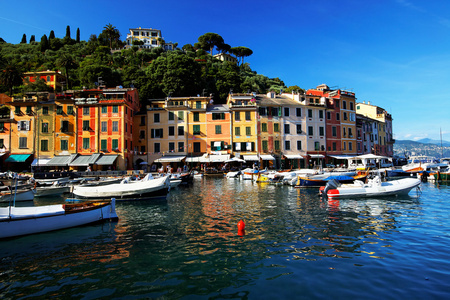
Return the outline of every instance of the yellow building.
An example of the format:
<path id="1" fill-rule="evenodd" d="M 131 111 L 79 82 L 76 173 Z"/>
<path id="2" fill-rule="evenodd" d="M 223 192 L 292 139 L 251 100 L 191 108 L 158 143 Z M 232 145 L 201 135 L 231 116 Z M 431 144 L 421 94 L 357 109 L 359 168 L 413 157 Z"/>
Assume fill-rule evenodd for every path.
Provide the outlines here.
<path id="1" fill-rule="evenodd" d="M 232 140 L 232 153 L 236 156 L 244 159 L 249 162 L 255 162 L 259 161 L 258 152 L 257 110 L 256 95 L 250 94 L 232 94 L 230 93 L 228 97 L 227 102 L 231 112 Z"/>
<path id="2" fill-rule="evenodd" d="M 55 92 L 60 91 L 62 91 L 62 86 L 65 81 L 65 77 L 62 75 L 60 71 L 54 71 L 46 70 L 48 71 L 28 72 L 24 73 L 24 82 L 34 83 L 37 79 L 40 79 L 44 81 L 48 86 L 52 87 Z"/>

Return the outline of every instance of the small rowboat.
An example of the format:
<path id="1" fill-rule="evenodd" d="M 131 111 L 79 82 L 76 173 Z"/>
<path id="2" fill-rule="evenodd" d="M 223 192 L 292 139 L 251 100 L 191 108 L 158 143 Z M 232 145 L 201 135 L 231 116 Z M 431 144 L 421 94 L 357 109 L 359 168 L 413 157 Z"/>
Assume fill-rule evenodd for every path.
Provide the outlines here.
<path id="1" fill-rule="evenodd" d="M 107 220 L 117 220 L 118 218 L 115 209 L 115 198 L 110 201 L 104 202 L 88 202 L 73 204 L 62 204 L 41 206 L 23 207 L 16 207 L 12 206 L 0 208 L 0 238 L 7 238 L 50 231 L 74 227 Z"/>

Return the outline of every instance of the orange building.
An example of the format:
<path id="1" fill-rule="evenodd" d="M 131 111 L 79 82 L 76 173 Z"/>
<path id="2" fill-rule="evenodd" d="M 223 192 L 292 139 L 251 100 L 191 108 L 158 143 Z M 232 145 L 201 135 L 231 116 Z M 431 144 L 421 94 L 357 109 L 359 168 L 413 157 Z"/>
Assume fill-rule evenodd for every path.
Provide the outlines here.
<path id="1" fill-rule="evenodd" d="M 231 113 L 228 105 L 209 105 L 206 112 L 206 129 L 207 135 L 206 140 L 208 153 L 223 154 L 230 154 L 232 149 L 231 132 Z"/>
<path id="2" fill-rule="evenodd" d="M 24 82 L 34 83 L 37 79 L 40 79 L 44 81 L 48 86 L 52 87 L 54 91 L 58 91 L 62 90 L 62 87 L 65 81 L 65 77 L 58 71 L 52 71 L 48 70 L 46 71 L 32 72 L 28 72 L 24 73 Z"/>

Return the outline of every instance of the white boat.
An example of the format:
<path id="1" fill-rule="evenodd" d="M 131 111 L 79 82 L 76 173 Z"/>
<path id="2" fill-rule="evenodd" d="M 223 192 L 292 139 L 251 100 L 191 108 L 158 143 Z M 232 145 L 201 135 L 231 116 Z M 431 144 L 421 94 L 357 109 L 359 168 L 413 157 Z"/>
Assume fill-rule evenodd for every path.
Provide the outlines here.
<path id="1" fill-rule="evenodd" d="M 34 179 L 34 180 L 37 184 L 42 186 L 47 185 L 51 185 L 57 182 L 61 184 L 63 183 L 67 183 L 71 180 L 70 179 L 69 177 L 59 177 L 61 178 L 57 178 L 39 179 Z"/>
<path id="2" fill-rule="evenodd" d="M 367 184 L 359 180 L 355 180 L 352 184 L 340 184 L 335 181 L 331 181 L 321 190 L 322 194 L 327 196 L 329 198 L 335 198 L 374 197 L 398 195 L 403 194 L 407 194 L 414 188 L 418 187 L 422 181 L 416 178 L 405 178 L 397 180 L 382 182 L 380 176 L 377 176 L 373 179 L 369 179 Z"/>
<path id="3" fill-rule="evenodd" d="M 0 208 L 0 238 L 8 238 L 25 235 L 57 230 L 79 226 L 106 220 L 114 220 L 118 219 L 115 209 L 115 199 L 111 201 L 105 202 L 88 202 L 76 204 L 62 204 L 41 206 L 25 207 L 16 207 L 12 206 Z"/>
<path id="4" fill-rule="evenodd" d="M 407 172 L 414 173 L 425 171 L 441 166 L 442 164 L 437 161 L 434 157 L 421 155 L 423 156 L 413 156 L 409 158 L 407 162 L 408 162 L 407 165 L 402 166 L 402 169 Z"/>
<path id="5" fill-rule="evenodd" d="M 73 191 L 74 196 L 79 199 L 106 199 L 115 198 L 118 200 L 127 200 L 145 198 L 149 198 L 166 196 L 170 188 L 170 176 L 154 178 L 149 172 L 143 179 L 135 181 L 131 181 L 127 178 L 123 179 L 121 183 L 98 186 L 74 186 Z"/>
<path id="6" fill-rule="evenodd" d="M 170 187 L 172 188 L 176 187 L 182 183 L 182 180 L 180 179 L 170 179 Z"/>
<path id="7" fill-rule="evenodd" d="M 19 189 L 15 190 L 13 186 L 12 188 L 12 192 L 10 187 L 8 186 L 4 186 L 0 191 L 0 202 L 11 202 L 29 201 L 33 201 L 35 194 L 35 189 L 28 188 L 26 189 Z"/>
<path id="8" fill-rule="evenodd" d="M 49 196 L 59 196 L 65 193 L 69 193 L 70 192 L 70 188 L 71 187 L 66 184 L 62 184 L 57 181 L 52 184 L 53 185 L 47 186 L 36 187 L 36 191 L 35 195 L 36 197 Z"/>
<path id="9" fill-rule="evenodd" d="M 226 173 L 226 178 L 235 178 L 239 179 L 241 174 L 241 171 L 229 171 L 231 172 Z"/>

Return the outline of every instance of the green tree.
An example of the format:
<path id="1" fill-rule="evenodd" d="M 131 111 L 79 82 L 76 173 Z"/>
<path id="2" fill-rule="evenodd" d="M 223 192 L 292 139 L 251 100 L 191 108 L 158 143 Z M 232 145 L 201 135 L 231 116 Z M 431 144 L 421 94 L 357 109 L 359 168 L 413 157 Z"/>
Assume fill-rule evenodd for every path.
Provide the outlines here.
<path id="1" fill-rule="evenodd" d="M 31 35 L 30 39 L 30 43 L 35 42 L 35 35 Z"/>
<path id="2" fill-rule="evenodd" d="M 69 77 L 69 71 L 76 66 L 76 63 L 72 55 L 68 52 L 62 52 L 56 61 L 56 65 L 60 67 L 64 68 L 67 87 L 69 88 L 71 87 Z"/>
<path id="3" fill-rule="evenodd" d="M 21 85 L 23 82 L 23 74 L 20 69 L 16 67 L 17 66 L 11 64 L 7 64 L 0 73 L 0 83 L 8 88 L 10 98 L 12 95 L 13 87 Z"/>
<path id="4" fill-rule="evenodd" d="M 76 43 L 80 43 L 80 30 L 81 29 L 77 28 L 76 37 Z"/>
<path id="5" fill-rule="evenodd" d="M 304 89 L 303 89 L 296 85 L 292 86 L 290 86 L 283 91 L 283 92 L 287 93 L 298 92 L 303 93 L 305 92 Z"/>
<path id="6" fill-rule="evenodd" d="M 219 34 L 215 33 L 205 33 L 205 34 L 199 37 L 198 39 L 198 43 L 199 47 L 207 51 L 209 50 L 210 54 L 213 55 L 213 51 L 214 47 L 219 47 L 224 44 L 224 40 L 223 39 Z"/>
<path id="7" fill-rule="evenodd" d="M 41 37 L 40 46 L 40 50 L 41 52 L 45 52 L 48 48 L 49 50 L 49 43 L 46 35 L 45 34 Z"/>
<path id="8" fill-rule="evenodd" d="M 70 26 L 68 25 L 66 28 L 66 33 L 65 37 L 69 39 L 71 38 Z"/>
<path id="9" fill-rule="evenodd" d="M 106 35 L 109 41 L 109 45 L 111 50 L 113 47 L 113 42 L 115 41 L 117 42 L 120 37 L 120 34 L 117 28 L 111 24 L 107 24 L 104 28 L 103 32 L 101 33 Z"/>
<path id="10" fill-rule="evenodd" d="M 27 42 L 26 34 L 23 34 L 23 35 L 22 39 L 20 43 L 22 44 L 26 44 Z"/>
<path id="11" fill-rule="evenodd" d="M 49 35 L 48 40 L 51 40 L 55 38 L 55 34 L 53 30 L 51 30 Z"/>
<path id="12" fill-rule="evenodd" d="M 230 49 L 230 52 L 234 55 L 239 59 L 240 59 L 240 64 L 242 65 L 244 62 L 244 57 L 247 57 L 253 54 L 253 51 L 246 47 L 240 46 L 238 47 L 234 47 Z"/>

